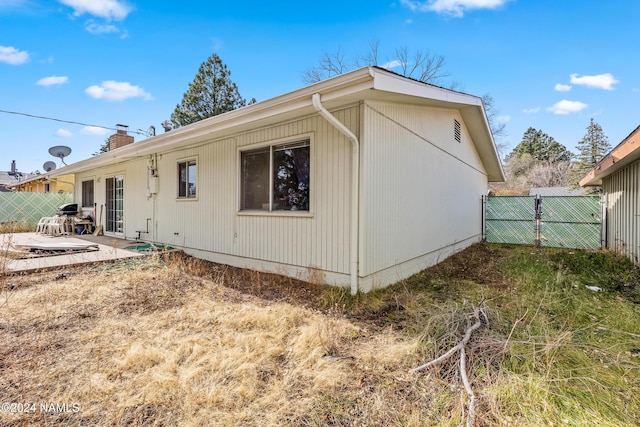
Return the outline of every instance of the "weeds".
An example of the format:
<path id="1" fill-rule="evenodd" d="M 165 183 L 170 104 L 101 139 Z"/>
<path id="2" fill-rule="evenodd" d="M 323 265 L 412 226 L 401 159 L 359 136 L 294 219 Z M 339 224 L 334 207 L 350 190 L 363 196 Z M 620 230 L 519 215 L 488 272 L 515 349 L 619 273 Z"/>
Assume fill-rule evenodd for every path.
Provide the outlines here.
<path id="1" fill-rule="evenodd" d="M 329 288 L 271 274 L 251 272 L 172 254 L 87 267 L 65 274 L 53 272 L 11 277 L 14 288 L 2 287 L 12 298 L 0 310 L 0 401 L 68 402 L 81 404 L 79 413 L 37 414 L 0 413 L 0 425 L 33 425 L 254 425 L 317 426 L 342 425 L 411 426 L 455 426 L 465 419 L 465 392 L 455 359 L 413 374 L 408 369 L 441 355 L 460 341 L 469 326 L 469 308 L 484 299 L 487 321 L 469 339 L 466 346 L 467 372 L 476 397 L 476 426 L 537 426 L 541 425 L 632 426 L 640 424 L 640 404 L 635 398 L 640 392 L 640 307 L 631 297 L 637 289 L 635 266 L 610 254 L 478 244 L 394 286 L 365 295 L 351 296 L 348 289 Z M 601 287 L 605 292 L 592 292 L 585 285 Z M 316 277 L 312 268 L 307 276 Z"/>

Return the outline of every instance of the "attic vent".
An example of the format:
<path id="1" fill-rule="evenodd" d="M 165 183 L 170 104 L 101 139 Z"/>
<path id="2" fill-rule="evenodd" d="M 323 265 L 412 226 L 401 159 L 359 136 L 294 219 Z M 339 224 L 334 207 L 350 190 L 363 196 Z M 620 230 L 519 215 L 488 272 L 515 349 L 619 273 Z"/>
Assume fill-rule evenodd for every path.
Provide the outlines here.
<path id="1" fill-rule="evenodd" d="M 454 137 L 457 142 L 461 142 L 461 126 L 459 122 L 455 119 L 454 120 Z"/>

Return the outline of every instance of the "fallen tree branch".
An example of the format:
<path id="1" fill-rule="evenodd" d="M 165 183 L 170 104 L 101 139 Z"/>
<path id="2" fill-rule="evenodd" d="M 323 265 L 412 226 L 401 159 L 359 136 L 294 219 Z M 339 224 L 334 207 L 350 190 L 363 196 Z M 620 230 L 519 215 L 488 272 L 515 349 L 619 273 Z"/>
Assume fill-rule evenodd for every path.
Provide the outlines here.
<path id="1" fill-rule="evenodd" d="M 479 305 L 475 307 L 473 315 L 476 320 L 474 324 L 468 327 L 462 340 L 448 351 L 439 357 L 429 362 L 410 370 L 411 374 L 440 363 L 447 359 L 457 352 L 460 351 L 460 372 L 463 384 L 466 392 L 469 397 L 469 405 L 467 417 L 467 427 L 473 427 L 476 398 L 469 381 L 466 369 L 466 352 L 465 347 L 471 338 L 473 332 L 483 325 L 480 316 L 481 312 L 486 321 L 488 321 L 486 314 L 480 307 L 483 304 L 482 300 Z"/>

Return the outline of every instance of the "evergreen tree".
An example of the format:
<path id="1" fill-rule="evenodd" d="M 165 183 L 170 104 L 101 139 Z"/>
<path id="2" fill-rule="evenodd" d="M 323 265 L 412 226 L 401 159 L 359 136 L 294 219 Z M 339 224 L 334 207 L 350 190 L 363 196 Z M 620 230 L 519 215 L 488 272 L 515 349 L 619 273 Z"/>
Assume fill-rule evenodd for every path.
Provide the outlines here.
<path id="1" fill-rule="evenodd" d="M 572 155 L 565 146 L 557 142 L 554 138 L 539 130 L 530 127 L 525 132 L 521 141 L 508 156 L 509 159 L 527 154 L 531 155 L 535 160 L 549 162 L 569 161 Z"/>
<path id="2" fill-rule="evenodd" d="M 589 169 L 593 167 L 611 150 L 611 146 L 608 141 L 608 137 L 604 133 L 601 126 L 591 118 L 590 123 L 587 128 L 587 132 L 580 142 L 577 145 L 577 149 L 579 150 L 578 159 L 579 164 Z"/>
<path id="3" fill-rule="evenodd" d="M 212 54 L 206 61 L 202 63 L 193 81 L 183 96 L 182 102 L 175 109 L 171 116 L 171 120 L 176 127 L 183 126 L 245 106 L 247 101 L 240 96 L 237 86 L 230 78 L 231 73 L 217 54 Z"/>
<path id="4" fill-rule="evenodd" d="M 604 133 L 601 126 L 591 118 L 590 123 L 586 128 L 587 132 L 580 142 L 576 146 L 579 151 L 576 162 L 572 166 L 569 180 L 572 188 L 577 188 L 581 179 L 594 167 L 602 160 L 611 149 L 608 138 Z M 597 191 L 597 188 L 591 191 Z"/>
<path id="5" fill-rule="evenodd" d="M 109 151 L 109 140 L 108 138 L 104 140 L 103 144 L 101 144 L 98 151 L 93 153 L 92 155 L 94 156 L 99 155 L 105 153 Z"/>

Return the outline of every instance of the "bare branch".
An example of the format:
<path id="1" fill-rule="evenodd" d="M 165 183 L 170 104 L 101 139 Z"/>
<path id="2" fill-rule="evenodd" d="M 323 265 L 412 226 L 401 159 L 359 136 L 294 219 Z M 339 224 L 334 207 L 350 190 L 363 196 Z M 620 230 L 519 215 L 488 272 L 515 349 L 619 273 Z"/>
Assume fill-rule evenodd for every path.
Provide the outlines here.
<path id="1" fill-rule="evenodd" d="M 418 367 L 411 369 L 410 372 L 416 372 L 426 368 L 440 363 L 450 357 L 456 352 L 460 351 L 460 372 L 463 384 L 466 392 L 469 397 L 469 404 L 467 418 L 467 427 L 473 426 L 475 411 L 476 400 L 475 395 L 468 379 L 466 367 L 466 352 L 465 347 L 471 338 L 473 332 L 482 326 L 481 313 L 487 322 L 487 314 L 479 307 L 483 304 L 482 300 L 479 305 L 474 308 L 473 316 L 477 321 L 466 329 L 464 337 L 452 348 L 440 357 Z"/>

